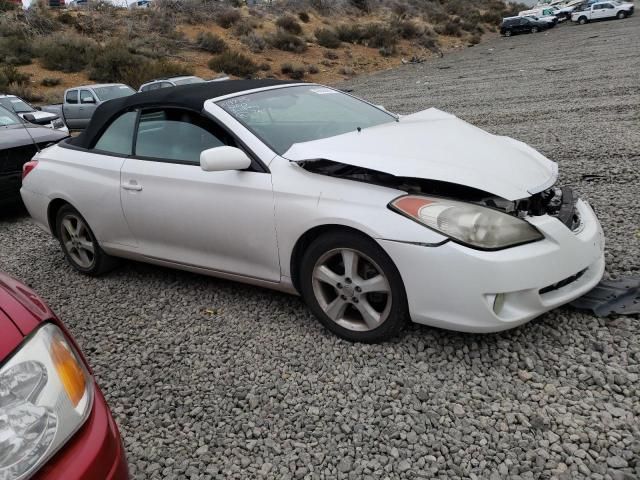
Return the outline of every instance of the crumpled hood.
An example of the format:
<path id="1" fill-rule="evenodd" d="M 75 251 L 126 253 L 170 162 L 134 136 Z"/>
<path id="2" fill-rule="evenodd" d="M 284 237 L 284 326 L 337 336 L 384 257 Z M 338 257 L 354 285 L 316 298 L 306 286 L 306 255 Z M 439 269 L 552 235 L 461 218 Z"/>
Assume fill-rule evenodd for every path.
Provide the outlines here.
<path id="1" fill-rule="evenodd" d="M 485 191 L 509 200 L 521 199 L 543 190 L 554 184 L 557 178 L 557 165 L 524 143 L 505 137 L 492 135 L 450 114 L 433 108 L 402 117 L 398 121 L 323 139 L 295 144 L 282 156 L 293 161 L 324 159 L 383 172 L 396 176 L 429 179 L 464 185 Z"/>

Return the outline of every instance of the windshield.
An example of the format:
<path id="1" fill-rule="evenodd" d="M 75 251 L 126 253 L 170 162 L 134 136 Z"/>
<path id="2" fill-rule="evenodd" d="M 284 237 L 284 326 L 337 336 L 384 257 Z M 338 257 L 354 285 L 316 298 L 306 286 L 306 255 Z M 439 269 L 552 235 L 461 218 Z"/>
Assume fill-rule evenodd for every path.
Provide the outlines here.
<path id="1" fill-rule="evenodd" d="M 395 117 L 363 101 L 333 89 L 316 85 L 306 85 L 269 90 L 238 96 L 218 102 L 218 105 L 244 125 L 277 153 L 282 156 L 293 144 L 330 137 L 361 129 L 395 121 Z"/>
<path id="2" fill-rule="evenodd" d="M 0 99 L 0 105 L 13 112 L 18 113 L 33 112 L 35 109 L 21 99 L 17 97 L 5 97 Z"/>
<path id="3" fill-rule="evenodd" d="M 197 77 L 187 77 L 189 78 L 185 78 L 177 80 L 173 80 L 173 82 L 176 86 L 181 85 L 197 83 L 202 83 L 206 82 L 201 78 Z"/>
<path id="4" fill-rule="evenodd" d="M 19 117 L 10 111 L 0 105 L 0 126 L 18 125 L 22 123 Z"/>
<path id="5" fill-rule="evenodd" d="M 131 87 L 124 85 L 114 85 L 112 86 L 98 87 L 94 87 L 93 89 L 100 101 L 105 101 L 113 99 L 131 95 L 136 93 Z"/>

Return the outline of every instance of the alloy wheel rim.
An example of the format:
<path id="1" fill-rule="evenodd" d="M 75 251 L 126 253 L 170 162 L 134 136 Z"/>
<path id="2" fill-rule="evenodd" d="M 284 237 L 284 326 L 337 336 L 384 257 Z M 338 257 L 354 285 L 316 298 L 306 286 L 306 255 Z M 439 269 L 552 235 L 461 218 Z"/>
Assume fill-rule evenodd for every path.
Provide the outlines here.
<path id="1" fill-rule="evenodd" d="M 335 323 L 351 331 L 371 331 L 382 325 L 389 317 L 393 298 L 389 282 L 380 266 L 369 257 L 353 249 L 341 248 L 328 251 L 319 258 L 314 267 L 312 274 L 312 284 L 315 297 L 319 305 L 326 315 Z"/>
<path id="2" fill-rule="evenodd" d="M 62 242 L 66 251 L 73 261 L 79 266 L 86 269 L 91 268 L 95 261 L 95 246 L 88 229 L 84 221 L 74 214 L 67 214 L 63 219 L 61 232 Z"/>

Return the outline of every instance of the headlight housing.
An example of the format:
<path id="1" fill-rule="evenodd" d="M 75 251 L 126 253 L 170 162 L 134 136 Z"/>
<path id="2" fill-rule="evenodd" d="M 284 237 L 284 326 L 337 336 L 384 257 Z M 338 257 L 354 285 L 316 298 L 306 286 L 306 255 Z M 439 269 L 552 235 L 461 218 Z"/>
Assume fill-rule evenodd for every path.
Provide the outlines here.
<path id="1" fill-rule="evenodd" d="M 405 195 L 392 201 L 388 206 L 393 210 L 416 221 L 421 224 L 438 232 L 457 242 L 473 248 L 484 250 L 496 250 L 540 240 L 544 237 L 536 228 L 524 220 L 490 208 L 465 202 L 451 200 L 444 198 L 409 195 Z"/>
<path id="2" fill-rule="evenodd" d="M 30 336 L 10 359 L 0 369 L 0 480 L 21 480 L 29 477 L 57 452 L 84 423 L 92 408 L 94 387 L 92 378 L 75 350 L 58 327 L 48 322 Z"/>

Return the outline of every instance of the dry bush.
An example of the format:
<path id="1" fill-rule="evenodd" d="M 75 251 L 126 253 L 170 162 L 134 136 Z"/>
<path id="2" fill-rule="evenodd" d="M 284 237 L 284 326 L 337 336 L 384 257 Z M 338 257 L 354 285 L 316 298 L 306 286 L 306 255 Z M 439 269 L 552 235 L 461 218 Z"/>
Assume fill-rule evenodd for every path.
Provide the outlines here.
<path id="1" fill-rule="evenodd" d="M 11 1 L 5 0 L 0 0 L 0 13 L 3 13 L 15 11 L 19 8 L 18 4 Z"/>
<path id="2" fill-rule="evenodd" d="M 59 78 L 55 77 L 56 78 L 50 77 L 45 77 L 41 80 L 40 84 L 45 87 L 51 87 L 60 85 L 63 81 Z"/>
<path id="3" fill-rule="evenodd" d="M 404 20 L 394 23 L 393 27 L 403 39 L 413 39 L 419 37 L 422 33 L 422 29 L 414 21 L 408 20 Z"/>
<path id="4" fill-rule="evenodd" d="M 226 43 L 222 37 L 213 33 L 209 32 L 204 32 L 200 31 L 197 36 L 196 43 L 199 49 L 206 51 L 210 53 L 217 54 L 224 52 L 228 48 Z"/>
<path id="5" fill-rule="evenodd" d="M 473 35 L 472 35 L 470 39 L 469 40 L 469 45 L 472 46 L 477 44 L 481 42 L 482 37 L 481 34 L 477 33 Z"/>
<path id="6" fill-rule="evenodd" d="M 39 5 L 38 6 L 32 7 L 24 11 L 20 18 L 20 20 L 26 27 L 30 34 L 35 35 L 47 35 L 62 29 L 62 24 L 57 21 L 53 16 L 50 10 L 46 7 Z"/>
<path id="7" fill-rule="evenodd" d="M 267 43 L 265 39 L 261 36 L 253 32 L 241 38 L 241 42 L 247 46 L 251 52 L 256 53 L 262 52 L 267 47 Z"/>
<path id="8" fill-rule="evenodd" d="M 310 17 L 308 13 L 304 11 L 302 11 L 298 13 L 298 17 L 303 23 L 307 23 L 310 21 Z"/>
<path id="9" fill-rule="evenodd" d="M 237 76 L 240 77 L 253 77 L 260 67 L 250 58 L 238 52 L 229 50 L 212 58 L 208 63 L 209 69 L 219 72 Z"/>
<path id="10" fill-rule="evenodd" d="M 359 25 L 355 24 L 338 24 L 335 29 L 338 37 L 341 41 L 349 43 L 358 43 L 362 38 L 362 30 Z"/>
<path id="11" fill-rule="evenodd" d="M 304 66 L 296 65 L 289 63 L 285 63 L 281 65 L 281 73 L 287 75 L 289 78 L 297 80 L 304 78 L 305 74 L 305 70 Z"/>
<path id="12" fill-rule="evenodd" d="M 323 56 L 326 58 L 331 60 L 335 60 L 339 58 L 339 57 L 338 53 L 337 53 L 332 50 L 326 50 L 323 52 Z"/>
<path id="13" fill-rule="evenodd" d="M 23 65 L 30 64 L 33 56 L 33 49 L 31 41 L 29 38 L 21 36 L 2 36 L 0 39 L 0 63 L 3 63 L 13 65 Z"/>
<path id="14" fill-rule="evenodd" d="M 118 35 L 121 27 L 121 21 L 115 16 L 109 15 L 99 12 L 88 12 L 79 14 L 73 18 L 73 27 L 79 34 L 90 36 L 95 39 L 110 39 Z"/>
<path id="15" fill-rule="evenodd" d="M 335 49 L 340 47 L 341 41 L 337 34 L 334 30 L 327 28 L 323 28 L 315 31 L 315 37 L 318 44 L 326 48 Z"/>
<path id="16" fill-rule="evenodd" d="M 286 14 L 286 15 L 281 16 L 276 19 L 275 23 L 278 27 L 287 32 L 296 35 L 300 35 L 302 32 L 302 27 L 294 17 L 290 15 Z"/>
<path id="17" fill-rule="evenodd" d="M 223 10 L 216 13 L 215 18 L 215 22 L 223 28 L 228 29 L 241 20 L 242 16 L 239 10 L 231 8 Z"/>
<path id="18" fill-rule="evenodd" d="M 269 63 L 265 62 L 264 62 L 259 65 L 259 70 L 264 71 L 269 71 L 271 70 L 271 66 Z"/>
<path id="19" fill-rule="evenodd" d="M 82 70 L 88 66 L 93 60 L 96 54 L 97 46 L 93 40 L 76 35 L 66 34 L 54 34 L 42 38 L 38 41 L 35 52 L 40 59 L 43 67 L 49 70 L 54 70 L 66 72 L 77 72 Z"/>
<path id="20" fill-rule="evenodd" d="M 255 22 L 250 19 L 243 19 L 238 21 L 233 28 L 233 32 L 236 36 L 240 37 L 248 35 L 253 31 L 256 26 L 257 26 Z"/>
<path id="21" fill-rule="evenodd" d="M 281 30 L 280 30 L 275 33 L 268 36 L 267 41 L 271 46 L 280 50 L 298 53 L 306 52 L 307 46 L 304 40 L 297 36 Z"/>
<path id="22" fill-rule="evenodd" d="M 307 70 L 309 74 L 315 74 L 319 73 L 320 70 L 319 69 L 316 65 L 313 64 L 308 66 Z"/>
<path id="23" fill-rule="evenodd" d="M 381 48 L 388 49 L 394 48 L 398 41 L 396 33 L 388 26 L 377 23 L 366 24 L 363 30 L 362 41 L 366 43 L 369 47 L 383 49 Z"/>
<path id="24" fill-rule="evenodd" d="M 463 32 L 459 21 L 454 20 L 450 20 L 442 24 L 436 25 L 435 30 L 438 34 L 442 35 L 451 36 L 461 36 Z"/>

